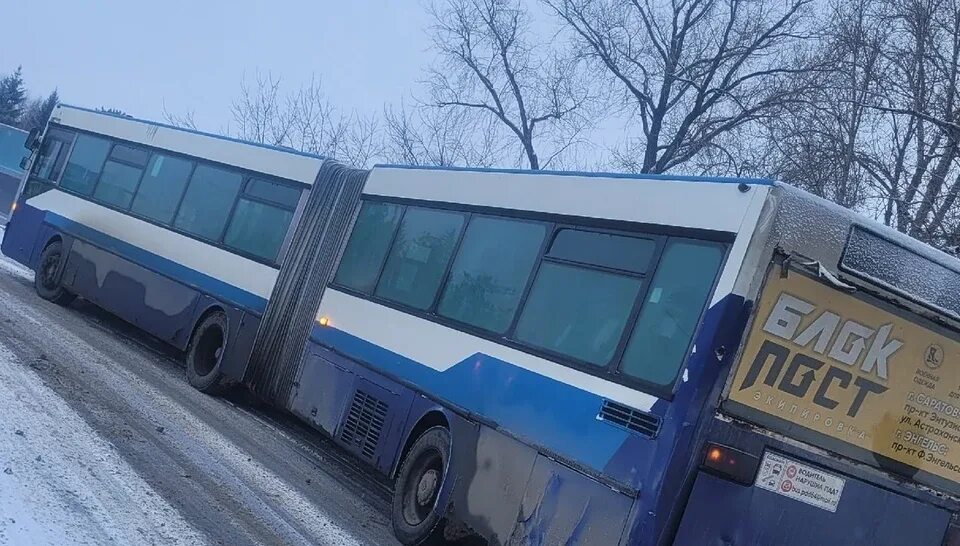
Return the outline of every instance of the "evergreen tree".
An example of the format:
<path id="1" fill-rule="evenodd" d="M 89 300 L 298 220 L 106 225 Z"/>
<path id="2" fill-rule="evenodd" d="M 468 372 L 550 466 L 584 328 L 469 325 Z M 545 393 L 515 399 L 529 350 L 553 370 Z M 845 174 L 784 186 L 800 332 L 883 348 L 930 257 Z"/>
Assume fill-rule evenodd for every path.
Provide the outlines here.
<path id="1" fill-rule="evenodd" d="M 0 78 L 0 123 L 11 125 L 18 125 L 24 109 L 27 99 L 26 91 L 24 87 L 21 71 L 22 67 L 18 67 L 14 73 Z"/>
<path id="2" fill-rule="evenodd" d="M 39 98 L 32 100 L 25 109 L 21 117 L 19 126 L 23 129 L 28 130 L 35 128 L 41 129 L 45 126 L 51 115 L 54 108 L 59 101 L 58 91 L 54 90 L 45 99 Z"/>

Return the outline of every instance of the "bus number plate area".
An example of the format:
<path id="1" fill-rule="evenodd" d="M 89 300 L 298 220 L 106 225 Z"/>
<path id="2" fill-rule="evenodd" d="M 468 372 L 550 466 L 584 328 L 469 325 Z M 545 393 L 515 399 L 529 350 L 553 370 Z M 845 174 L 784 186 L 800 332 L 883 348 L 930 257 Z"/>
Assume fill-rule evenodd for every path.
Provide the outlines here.
<path id="1" fill-rule="evenodd" d="M 755 483 L 756 486 L 831 512 L 836 512 L 837 506 L 840 500 L 845 482 L 843 478 L 816 468 L 768 451 L 764 454 Z"/>
<path id="2" fill-rule="evenodd" d="M 779 267 L 772 267 L 768 276 L 746 344 L 729 389 L 727 409 L 766 427 L 934 487 L 960 493 L 960 342 L 945 330 L 906 318 L 906 313 L 868 299 L 857 292 L 844 292 L 794 270 L 783 276 Z"/>

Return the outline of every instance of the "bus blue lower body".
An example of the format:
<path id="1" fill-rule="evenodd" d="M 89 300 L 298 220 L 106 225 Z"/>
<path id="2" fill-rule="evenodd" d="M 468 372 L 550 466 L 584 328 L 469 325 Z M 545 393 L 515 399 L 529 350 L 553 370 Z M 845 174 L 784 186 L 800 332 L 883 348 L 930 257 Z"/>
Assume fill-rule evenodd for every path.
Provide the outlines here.
<path id="1" fill-rule="evenodd" d="M 60 241 L 66 260 L 62 263 L 61 280 L 64 287 L 180 350 L 186 349 L 195 325 L 211 309 L 220 309 L 227 315 L 228 323 L 235 326 L 229 329 L 225 372 L 233 377 L 241 377 L 266 303 L 264 299 L 56 214 L 22 203 L 7 225 L 2 244 L 3 254 L 34 270 L 43 251 L 53 241 Z"/>
<path id="2" fill-rule="evenodd" d="M 622 446 L 624 431 L 596 419 L 601 402 L 595 396 L 589 410 L 580 406 L 593 396 L 583 391 L 565 393 L 561 383 L 536 379 L 536 375 L 502 362 L 485 362 L 480 354 L 442 374 L 443 386 L 429 378 L 430 370 L 331 328 L 315 327 L 291 404 L 292 411 L 389 477 L 394 475 L 405 451 L 421 432 L 434 425 L 446 426 L 451 432 L 453 450 L 443 502 L 459 520 L 497 544 L 619 544 L 635 504 L 636 492 L 612 482 L 609 478 L 556 453 L 533 447 L 535 437 L 552 436 L 557 445 L 577 445 L 598 455 L 616 456 L 605 448 L 607 428 Z M 345 356 L 344 352 L 369 351 L 370 357 L 396 373 L 387 373 Z M 600 434 L 577 432 L 577 415 L 589 415 Z M 525 397 L 513 396 L 513 403 L 505 402 L 496 396 L 508 384 L 529 394 Z M 552 416 L 546 412 L 538 419 L 538 403 L 529 401 L 536 396 L 551 401 Z M 570 420 L 566 438 L 558 440 L 559 428 L 550 431 L 551 421 Z M 486 392 L 487 411 L 478 412 L 478 393 Z M 579 433 L 591 438 L 586 443 Z M 540 431 L 526 430 L 539 425 Z"/>

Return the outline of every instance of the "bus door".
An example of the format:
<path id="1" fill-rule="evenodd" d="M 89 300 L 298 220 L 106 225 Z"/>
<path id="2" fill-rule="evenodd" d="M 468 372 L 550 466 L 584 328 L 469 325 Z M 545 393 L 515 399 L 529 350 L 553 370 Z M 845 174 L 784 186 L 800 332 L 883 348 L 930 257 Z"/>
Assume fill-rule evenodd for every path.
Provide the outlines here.
<path id="1" fill-rule="evenodd" d="M 716 453 L 717 465 L 712 465 L 709 443 L 674 544 L 797 544 L 943 545 L 952 515 L 949 503 L 930 489 L 960 495 L 960 340 L 956 333 L 865 293 L 824 279 L 786 261 L 771 265 L 739 362 L 735 364 L 721 407 L 731 419 L 715 419 L 707 441 L 736 440 Z M 723 465 L 740 457 L 753 463 L 727 476 Z"/>

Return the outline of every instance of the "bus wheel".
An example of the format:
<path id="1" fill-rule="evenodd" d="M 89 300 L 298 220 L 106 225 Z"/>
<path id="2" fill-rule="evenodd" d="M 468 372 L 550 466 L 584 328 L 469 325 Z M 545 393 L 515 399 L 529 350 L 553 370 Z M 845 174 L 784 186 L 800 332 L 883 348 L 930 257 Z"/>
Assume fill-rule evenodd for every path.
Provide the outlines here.
<path id="1" fill-rule="evenodd" d="M 37 294 L 42 298 L 60 305 L 67 305 L 73 301 L 76 296 L 68 292 L 61 284 L 61 263 L 63 259 L 62 242 L 54 241 L 43 250 L 35 274 L 34 284 Z"/>
<path id="2" fill-rule="evenodd" d="M 406 456 L 396 479 L 392 508 L 392 521 L 394 532 L 400 542 L 407 545 L 425 545 L 442 544 L 444 526 L 438 505 L 438 499 L 443 486 L 449 461 L 450 446 L 451 442 L 449 433 L 445 427 L 433 427 L 424 432 L 415 442 Z"/>
<path id="3" fill-rule="evenodd" d="M 209 394 L 217 394 L 226 390 L 229 385 L 221 372 L 221 365 L 226 348 L 227 332 L 227 316 L 221 311 L 215 311 L 204 318 L 194 331 L 187 349 L 186 358 L 186 372 L 189 383 L 196 389 Z"/>

